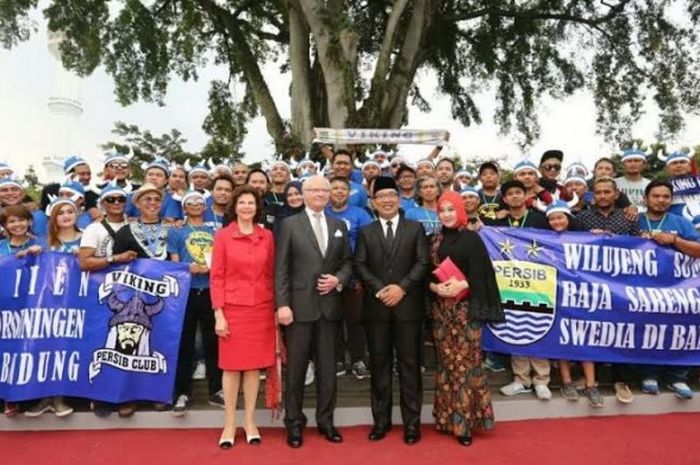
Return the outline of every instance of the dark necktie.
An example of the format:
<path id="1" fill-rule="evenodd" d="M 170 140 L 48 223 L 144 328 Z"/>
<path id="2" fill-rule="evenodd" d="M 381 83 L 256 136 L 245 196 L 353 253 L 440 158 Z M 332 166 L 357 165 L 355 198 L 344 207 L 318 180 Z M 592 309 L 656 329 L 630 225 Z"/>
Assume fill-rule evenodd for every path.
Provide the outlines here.
<path id="1" fill-rule="evenodd" d="M 387 228 L 386 233 L 386 238 L 387 244 L 388 244 L 390 248 L 393 244 L 394 237 L 394 233 L 392 227 L 392 222 L 387 220 L 386 224 Z"/>

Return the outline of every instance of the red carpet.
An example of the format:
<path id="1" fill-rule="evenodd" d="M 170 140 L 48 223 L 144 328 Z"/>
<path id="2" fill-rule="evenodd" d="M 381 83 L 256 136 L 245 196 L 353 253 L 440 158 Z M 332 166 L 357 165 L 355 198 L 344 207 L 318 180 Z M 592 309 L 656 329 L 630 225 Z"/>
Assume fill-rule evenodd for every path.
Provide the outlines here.
<path id="1" fill-rule="evenodd" d="M 386 439 L 378 443 L 370 443 L 366 438 L 368 427 L 341 428 L 346 442 L 338 445 L 327 443 L 312 429 L 307 429 L 302 449 L 293 450 L 286 446 L 284 431 L 280 429 L 262 430 L 263 444 L 256 448 L 245 444 L 241 427 L 233 449 L 224 452 L 217 448 L 219 430 L 130 430 L 51 432 L 0 432 L 0 465 L 61 465 L 66 464 L 137 465 L 211 465 L 216 464 L 239 465 L 285 465 L 340 465 L 351 464 L 374 465 L 399 463 L 403 465 L 433 464 L 578 465 L 602 464 L 611 465 L 651 463 L 674 465 L 700 464 L 699 414 L 669 414 L 655 416 L 635 416 L 525 421 L 500 423 L 492 433 L 476 435 L 474 444 L 467 448 L 459 446 L 454 439 L 435 433 L 429 424 L 423 427 L 423 440 L 412 448 L 403 444 L 400 428 L 395 428 Z"/>

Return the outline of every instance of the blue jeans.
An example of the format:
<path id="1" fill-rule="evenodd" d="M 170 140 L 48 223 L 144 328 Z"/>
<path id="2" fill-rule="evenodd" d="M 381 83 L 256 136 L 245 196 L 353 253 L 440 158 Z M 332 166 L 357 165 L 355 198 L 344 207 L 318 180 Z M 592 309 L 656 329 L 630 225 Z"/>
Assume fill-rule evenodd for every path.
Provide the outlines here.
<path id="1" fill-rule="evenodd" d="M 687 382 L 689 375 L 689 367 L 680 366 L 658 365 L 644 365 L 639 368 L 642 374 L 642 379 L 655 379 L 657 382 L 662 380 L 670 384 L 678 382 Z"/>

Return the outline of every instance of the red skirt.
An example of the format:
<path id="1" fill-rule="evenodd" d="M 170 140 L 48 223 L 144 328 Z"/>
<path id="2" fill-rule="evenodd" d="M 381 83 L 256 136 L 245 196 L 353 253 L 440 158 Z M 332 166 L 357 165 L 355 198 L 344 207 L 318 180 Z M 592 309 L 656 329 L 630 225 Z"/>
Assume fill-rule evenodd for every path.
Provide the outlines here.
<path id="1" fill-rule="evenodd" d="M 219 369 L 231 371 L 243 371 L 266 368 L 275 365 L 275 349 L 276 341 L 274 308 L 272 303 L 255 306 L 225 305 L 224 314 L 227 321 L 229 334 L 226 338 L 219 337 Z"/>

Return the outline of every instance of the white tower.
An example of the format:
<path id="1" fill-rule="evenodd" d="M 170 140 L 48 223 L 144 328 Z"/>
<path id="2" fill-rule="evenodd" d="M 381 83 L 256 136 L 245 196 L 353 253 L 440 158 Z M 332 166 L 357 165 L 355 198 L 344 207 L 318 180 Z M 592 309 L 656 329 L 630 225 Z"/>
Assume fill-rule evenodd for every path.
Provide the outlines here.
<path id="1" fill-rule="evenodd" d="M 79 94 L 80 79 L 74 74 L 64 68 L 61 61 L 60 44 L 63 38 L 63 33 L 48 31 L 48 48 L 55 61 L 55 76 L 53 93 L 48 100 L 49 111 L 52 116 L 52 123 L 48 133 L 51 144 L 51 151 L 44 159 L 42 163 L 45 175 L 41 182 L 58 182 L 64 178 L 62 160 L 68 156 L 82 153 L 77 144 L 79 137 L 79 122 L 83 109 Z"/>

